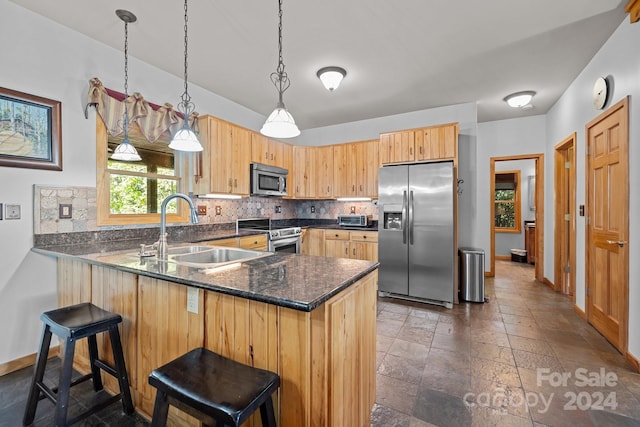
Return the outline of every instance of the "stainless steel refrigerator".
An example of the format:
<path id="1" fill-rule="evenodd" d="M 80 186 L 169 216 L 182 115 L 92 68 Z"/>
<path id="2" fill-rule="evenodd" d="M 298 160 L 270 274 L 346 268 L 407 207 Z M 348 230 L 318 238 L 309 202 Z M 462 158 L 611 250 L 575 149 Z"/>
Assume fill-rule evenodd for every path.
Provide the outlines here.
<path id="1" fill-rule="evenodd" d="M 379 290 L 382 295 L 419 300 L 451 307 L 454 300 L 455 260 L 454 199 L 457 195 L 452 161 L 418 164 L 382 166 L 379 171 Z"/>

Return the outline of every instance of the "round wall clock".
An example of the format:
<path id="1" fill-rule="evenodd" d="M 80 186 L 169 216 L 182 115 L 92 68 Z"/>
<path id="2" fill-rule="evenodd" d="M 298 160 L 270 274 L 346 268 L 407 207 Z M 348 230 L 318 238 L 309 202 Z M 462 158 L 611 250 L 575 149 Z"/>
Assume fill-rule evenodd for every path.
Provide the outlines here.
<path id="1" fill-rule="evenodd" d="M 602 77 L 598 77 L 594 83 L 593 92 L 593 104 L 594 108 L 598 109 L 602 109 L 605 105 L 608 93 L 608 84 L 606 79 Z"/>

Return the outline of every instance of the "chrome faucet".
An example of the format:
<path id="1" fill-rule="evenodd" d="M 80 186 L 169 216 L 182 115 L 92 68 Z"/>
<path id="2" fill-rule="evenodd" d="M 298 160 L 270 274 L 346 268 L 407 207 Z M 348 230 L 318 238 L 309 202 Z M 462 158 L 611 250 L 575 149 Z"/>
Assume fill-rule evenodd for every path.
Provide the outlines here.
<path id="1" fill-rule="evenodd" d="M 157 246 L 157 251 L 156 256 L 158 259 L 165 260 L 167 259 L 167 244 L 166 221 L 166 206 L 173 198 L 181 198 L 186 201 L 189 205 L 191 213 L 190 218 L 193 224 L 198 224 L 198 218 L 197 211 L 191 199 L 187 195 L 180 193 L 174 193 L 165 198 L 161 205 L 160 218 L 160 235 Z"/>

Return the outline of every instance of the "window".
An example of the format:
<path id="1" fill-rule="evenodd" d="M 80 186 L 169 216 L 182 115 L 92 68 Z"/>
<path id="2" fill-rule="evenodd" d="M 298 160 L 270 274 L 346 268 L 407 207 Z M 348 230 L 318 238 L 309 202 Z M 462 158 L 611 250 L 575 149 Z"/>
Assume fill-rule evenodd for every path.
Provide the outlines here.
<path id="1" fill-rule="evenodd" d="M 183 169 L 184 155 L 176 155 L 168 146 L 168 135 L 163 134 L 157 142 L 150 143 L 140 135 L 137 124 L 131 124 L 129 132 L 130 141 L 134 144 L 143 160 L 136 162 L 126 162 L 109 159 L 109 155 L 123 137 L 114 138 L 108 134 L 102 121 L 97 118 L 97 174 L 98 178 L 97 189 L 98 206 L 97 211 L 98 225 L 159 224 L 160 206 L 163 200 L 170 194 L 181 191 L 183 184 L 180 173 Z M 188 222 L 187 210 L 176 199 L 167 205 L 167 222 Z"/>
<path id="2" fill-rule="evenodd" d="M 496 232 L 504 232 L 521 233 L 521 228 L 520 185 L 520 170 L 516 171 L 507 171 L 495 172 L 494 178 L 495 182 L 494 205 L 494 223 Z"/>

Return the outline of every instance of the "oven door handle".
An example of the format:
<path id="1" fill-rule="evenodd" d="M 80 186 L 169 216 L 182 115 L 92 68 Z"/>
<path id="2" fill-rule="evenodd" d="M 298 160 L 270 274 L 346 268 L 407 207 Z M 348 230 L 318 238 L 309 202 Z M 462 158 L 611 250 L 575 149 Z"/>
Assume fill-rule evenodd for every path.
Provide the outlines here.
<path id="1" fill-rule="evenodd" d="M 300 236 L 295 236 L 297 237 L 292 237 L 281 239 L 273 240 L 271 241 L 273 246 L 282 246 L 292 244 L 297 242 L 300 238 Z"/>

